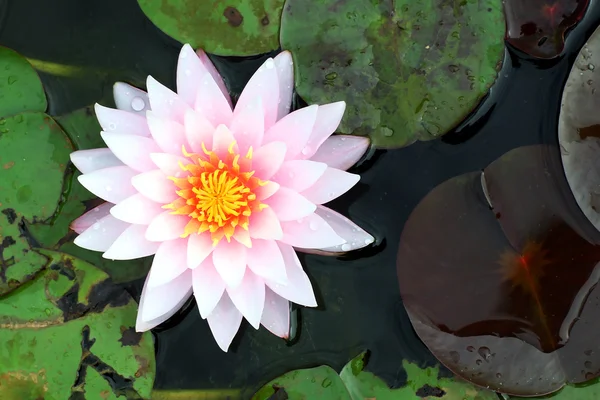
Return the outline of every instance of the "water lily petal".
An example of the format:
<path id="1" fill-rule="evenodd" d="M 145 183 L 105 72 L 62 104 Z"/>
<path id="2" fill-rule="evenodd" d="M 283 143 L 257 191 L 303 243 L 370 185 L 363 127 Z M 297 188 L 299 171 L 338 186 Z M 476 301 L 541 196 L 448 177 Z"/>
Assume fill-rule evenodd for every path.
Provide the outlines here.
<path id="1" fill-rule="evenodd" d="M 194 293 L 200 314 L 203 319 L 206 319 L 214 309 L 223 295 L 225 288 L 225 283 L 215 268 L 211 258 L 207 258 L 201 265 L 194 269 L 192 274 L 193 280 L 193 285 Z"/>
<path id="2" fill-rule="evenodd" d="M 246 247 L 236 241 L 227 242 L 226 240 L 221 240 L 214 249 L 212 255 L 212 259 L 216 269 L 225 283 L 227 287 L 237 287 L 242 281 L 246 267 Z"/>
<path id="3" fill-rule="evenodd" d="M 273 292 L 269 287 L 265 287 L 265 302 L 261 323 L 265 328 L 275 335 L 282 338 L 287 339 L 289 338 L 290 319 L 290 306 L 289 301 Z"/>
<path id="4" fill-rule="evenodd" d="M 315 204 L 322 204 L 330 201 L 340 196 L 349 190 L 360 180 L 360 176 L 356 174 L 352 174 L 341 170 L 328 167 L 318 181 L 310 187 L 300 193 Z"/>
<path id="5" fill-rule="evenodd" d="M 180 168 L 180 163 L 184 165 L 190 162 L 187 159 L 181 156 L 176 155 L 167 153 L 151 153 L 150 157 L 155 166 L 159 168 L 166 176 L 179 177 L 187 176 L 187 173 Z"/>
<path id="6" fill-rule="evenodd" d="M 74 244 L 80 247 L 90 250 L 103 252 L 109 249 L 114 242 L 130 225 L 113 217 L 112 215 L 107 215 L 96 222 L 74 239 Z"/>
<path id="7" fill-rule="evenodd" d="M 189 148 L 186 137 L 184 126 L 180 122 L 159 117 L 152 111 L 147 112 L 147 122 L 153 138 L 162 151 L 176 155 L 182 155 L 182 146 L 185 146 Z"/>
<path id="8" fill-rule="evenodd" d="M 160 243 L 153 260 L 149 275 L 148 287 L 153 288 L 169 283 L 187 270 L 187 239 L 180 238 Z"/>
<path id="9" fill-rule="evenodd" d="M 118 109 L 137 114 L 143 117 L 150 108 L 150 102 L 146 92 L 123 82 L 116 82 L 113 87 L 113 93 L 115 102 Z"/>
<path id="10" fill-rule="evenodd" d="M 316 214 L 294 221 L 281 222 L 283 233 L 282 242 L 296 247 L 305 248 L 321 248 L 342 245 L 347 242 L 343 238 L 339 236 L 325 220 Z"/>
<path id="11" fill-rule="evenodd" d="M 278 77 L 279 85 L 279 95 L 277 120 L 279 120 L 289 113 L 291 107 L 294 83 L 293 80 L 293 65 L 292 56 L 289 51 L 283 51 L 276 56 L 274 60 Z"/>
<path id="12" fill-rule="evenodd" d="M 252 248 L 252 241 L 251 239 L 248 231 L 238 226 L 237 228 L 236 226 L 233 236 L 233 238 L 241 244 L 248 248 Z"/>
<path id="13" fill-rule="evenodd" d="M 212 139 L 215 129 L 215 128 L 209 120 L 200 113 L 194 110 L 191 110 L 185 113 L 184 124 L 185 134 L 191 150 L 187 150 L 198 154 L 203 152 L 202 143 L 205 147 L 208 151 L 212 149 Z"/>
<path id="14" fill-rule="evenodd" d="M 362 157 L 369 147 L 370 141 L 367 137 L 363 137 L 347 135 L 335 135 L 329 137 L 318 149 L 314 155 L 310 159 L 314 161 L 326 163 L 329 167 L 343 170 L 347 170 L 355 164 Z"/>
<path id="15" fill-rule="evenodd" d="M 96 116 L 103 130 L 107 132 L 116 132 L 145 137 L 150 137 L 150 132 L 144 115 L 130 112 L 118 109 L 113 109 L 96 104 L 94 105 Z"/>
<path id="16" fill-rule="evenodd" d="M 160 204 L 149 199 L 141 194 L 138 193 L 130 197 L 129 197 L 113 207 L 109 212 L 116 218 L 129 223 L 147 225 L 159 214 L 165 211 Z"/>
<path id="17" fill-rule="evenodd" d="M 204 262 L 214 249 L 212 239 L 209 233 L 203 234 L 191 234 L 188 239 L 187 258 L 187 262 L 188 268 L 194 269 Z"/>
<path id="18" fill-rule="evenodd" d="M 264 186 L 260 186 L 256 188 L 255 188 L 254 192 L 256 195 L 258 200 L 264 200 L 270 197 L 274 194 L 279 190 L 280 186 L 278 183 L 272 181 L 268 181 Z"/>
<path id="19" fill-rule="evenodd" d="M 266 285 L 276 294 L 292 302 L 309 307 L 315 307 L 317 304 L 310 280 L 304 271 L 300 262 L 294 250 L 291 246 L 282 243 L 278 243 L 282 255 L 284 259 L 288 279 L 288 283 L 284 285 L 269 280 L 265 280 Z"/>
<path id="20" fill-rule="evenodd" d="M 240 110 L 235 113 L 234 117 L 231 123 L 231 130 L 239 147 L 239 151 L 243 156 L 251 146 L 255 149 L 261 145 L 264 132 L 264 113 L 262 103 L 262 99 L 259 97 L 248 102 L 244 108 L 235 107 Z"/>
<path id="21" fill-rule="evenodd" d="M 77 233 L 80 234 L 101 219 L 110 214 L 111 208 L 115 205 L 112 203 L 105 202 L 87 212 L 75 220 L 70 224 L 70 228 Z"/>
<path id="22" fill-rule="evenodd" d="M 226 125 L 222 124 L 216 127 L 213 137 L 212 149 L 220 158 L 225 158 L 228 153 L 228 149 L 235 139 L 232 133 Z M 233 149 L 236 153 L 238 149 L 237 145 L 234 145 Z"/>
<path id="23" fill-rule="evenodd" d="M 279 248 L 277 244 L 274 240 L 266 240 L 254 239 L 251 248 L 247 250 L 247 265 L 254 273 L 264 278 L 278 283 L 285 284 L 288 282 L 285 264 Z"/>
<path id="24" fill-rule="evenodd" d="M 195 105 L 195 110 L 203 114 L 213 126 L 217 126 L 221 124 L 230 125 L 233 115 L 229 96 L 226 97 L 210 74 L 204 74 L 200 81 L 199 89 L 197 93 Z"/>
<path id="25" fill-rule="evenodd" d="M 334 253 L 346 252 L 362 248 L 373 243 L 375 241 L 374 237 L 346 217 L 326 207 L 319 205 L 315 213 L 325 219 L 335 232 L 346 241 L 346 243 L 330 247 L 325 247 L 318 250 Z"/>
<path id="26" fill-rule="evenodd" d="M 255 176 L 263 180 L 269 180 L 280 168 L 285 158 L 286 150 L 286 146 L 284 142 L 275 141 L 268 143 L 254 151 L 252 158 L 252 166 L 255 172 Z"/>
<path id="27" fill-rule="evenodd" d="M 219 88 L 231 107 L 231 99 L 227 88 L 221 76 L 216 68 L 208 56 L 202 49 L 197 49 L 196 53 L 198 57 Z"/>
<path id="28" fill-rule="evenodd" d="M 89 191 L 98 197 L 112 203 L 117 203 L 137 193 L 131 182 L 137 172 L 127 166 L 117 166 L 98 170 L 82 175 L 78 177 L 79 182 Z"/>
<path id="29" fill-rule="evenodd" d="M 166 320 L 176 313 L 192 294 L 192 274 L 190 270 L 187 270 L 169 283 L 156 287 L 149 287 L 148 282 L 151 276 L 148 276 L 141 294 L 136 325 L 136 331 L 140 332 L 148 330 L 153 328 Z"/>
<path id="30" fill-rule="evenodd" d="M 283 186 L 287 187 L 296 191 L 301 192 L 316 184 L 328 168 L 326 164 L 308 160 L 291 160 L 283 163 L 279 170 L 271 179 Z"/>
<path id="31" fill-rule="evenodd" d="M 274 195 L 265 200 L 265 202 L 275 213 L 280 221 L 288 221 L 297 220 L 313 213 L 316 209 L 316 205 L 294 190 L 282 186 Z"/>
<path id="32" fill-rule="evenodd" d="M 142 194 L 153 201 L 163 204 L 167 204 L 178 198 L 178 195 L 176 194 L 177 188 L 172 181 L 168 179 L 166 175 L 161 170 L 154 170 L 135 175 L 131 180 L 133 187 Z"/>
<path id="33" fill-rule="evenodd" d="M 123 163 L 138 171 L 143 172 L 150 170 L 155 169 L 155 165 L 150 158 L 149 154 L 160 150 L 153 139 L 129 134 L 117 133 L 101 132 L 101 136 L 108 147 Z"/>
<path id="34" fill-rule="evenodd" d="M 203 63 L 189 44 L 184 44 L 180 52 L 177 67 L 177 73 L 176 77 L 177 83 L 177 93 L 187 104 L 193 107 L 195 103 L 197 93 L 200 86 L 200 81 L 203 76 L 208 73 Z"/>
<path id="35" fill-rule="evenodd" d="M 305 147 L 301 150 L 302 158 L 310 158 L 324 142 L 328 138 L 333 134 L 339 125 L 343 116 L 347 104 L 343 101 L 323 105 L 320 105 L 317 114 L 313 129 L 307 142 Z"/>
<path id="36" fill-rule="evenodd" d="M 99 149 L 79 150 L 71 153 L 70 158 L 75 167 L 84 174 L 86 174 L 97 170 L 124 165 L 114 154 L 110 149 L 106 148 L 97 148 Z"/>
<path id="37" fill-rule="evenodd" d="M 228 351 L 230 345 L 239 329 L 242 319 L 242 315 L 232 302 L 226 292 L 221 298 L 218 304 L 207 318 L 207 321 L 215 339 L 220 348 L 224 351 Z"/>
<path id="38" fill-rule="evenodd" d="M 249 223 L 249 232 L 252 239 L 280 240 L 283 236 L 281 225 L 276 215 L 273 210 L 269 208 L 265 208 L 259 212 L 255 212 L 251 215 Z"/>
<path id="39" fill-rule="evenodd" d="M 269 143 L 275 141 L 281 141 L 285 143 L 287 147 L 286 158 L 288 160 L 294 159 L 299 156 L 306 145 L 313 129 L 319 107 L 315 104 L 307 107 L 297 110 L 285 116 L 269 129 L 264 136 L 264 143 Z"/>
<path id="40" fill-rule="evenodd" d="M 154 218 L 147 228 L 145 238 L 151 241 L 159 241 L 159 242 L 177 239 L 183 234 L 185 228 L 191 217 L 171 214 L 171 211 L 165 211 Z"/>
<path id="41" fill-rule="evenodd" d="M 144 236 L 147 228 L 145 225 L 131 225 L 126 229 L 123 232 L 106 251 L 103 255 L 104 258 L 114 260 L 128 260 L 140 258 L 155 254 L 159 246 L 159 243 L 146 240 Z"/>
<path id="42" fill-rule="evenodd" d="M 183 123 L 185 112 L 191 108 L 191 107 L 186 104 L 184 100 L 175 93 L 157 81 L 153 77 L 148 76 L 146 83 L 147 84 L 148 94 L 152 110 L 151 112 L 157 117 L 166 119 L 175 122 Z"/>
<path id="43" fill-rule="evenodd" d="M 255 329 L 259 328 L 264 307 L 265 297 L 265 285 L 262 279 L 253 273 L 250 269 L 246 269 L 245 274 L 240 284 L 234 288 L 226 287 L 226 290 L 231 300 L 236 307 Z"/>
<path id="44" fill-rule="evenodd" d="M 279 105 L 279 85 L 277 71 L 274 60 L 269 57 L 258 69 L 251 78 L 240 95 L 234 111 L 234 117 L 236 117 L 251 103 L 258 97 L 262 98 L 262 102 L 264 119 L 264 129 L 267 130 L 276 122 Z"/>

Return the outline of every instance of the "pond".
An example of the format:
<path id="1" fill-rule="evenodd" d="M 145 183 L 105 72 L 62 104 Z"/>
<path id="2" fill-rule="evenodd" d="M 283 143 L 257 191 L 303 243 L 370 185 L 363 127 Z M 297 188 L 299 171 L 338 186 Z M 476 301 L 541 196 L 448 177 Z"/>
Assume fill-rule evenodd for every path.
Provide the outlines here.
<path id="1" fill-rule="evenodd" d="M 375 2 L 364 0 L 243 0 L 194 2 L 190 0 L 107 0 L 103 2 L 0 0 L 0 343 L 0 397 L 4 399 L 215 399 L 484 400 L 536 396 L 572 400 L 600 399 L 600 305 L 597 284 L 600 277 L 600 182 L 597 78 L 600 57 L 600 4 L 581 0 L 402 0 Z M 273 224 L 256 215 L 276 215 Z"/>

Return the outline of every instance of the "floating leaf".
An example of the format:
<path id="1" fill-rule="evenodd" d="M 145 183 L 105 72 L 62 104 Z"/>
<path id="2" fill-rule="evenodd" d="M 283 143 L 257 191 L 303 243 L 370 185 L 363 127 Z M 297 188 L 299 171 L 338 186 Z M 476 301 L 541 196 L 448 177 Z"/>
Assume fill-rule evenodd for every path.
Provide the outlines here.
<path id="1" fill-rule="evenodd" d="M 283 0 L 240 0 L 229 2 L 214 0 L 197 1 L 193 0 L 138 0 L 139 5 L 150 20 L 164 32 L 182 43 L 188 43 L 195 48 L 201 48 L 210 53 L 225 56 L 247 56 L 260 54 L 275 50 L 279 47 L 278 38 L 281 11 L 283 6 Z"/>
<path id="2" fill-rule="evenodd" d="M 505 0 L 505 10 L 507 22 L 507 41 L 518 49 L 535 57 L 544 59 L 558 56 L 563 51 L 566 31 L 578 23 L 583 17 L 588 6 L 590 0 Z"/>
<path id="3" fill-rule="evenodd" d="M 46 258 L 30 250 L 35 241 L 30 235 L 27 222 L 46 222 L 52 220 L 61 200 L 64 178 L 66 174 L 72 145 L 68 138 L 52 118 L 42 113 L 27 112 L 0 119 L 0 211 L 3 215 L 0 219 L 0 295 L 7 292 L 33 277 L 46 264 Z"/>
<path id="4" fill-rule="evenodd" d="M 130 399 L 148 398 L 153 384 L 155 366 L 153 341 L 150 333 L 136 333 L 134 328 L 137 310 L 137 305 L 129 295 L 111 282 L 107 275 L 87 263 L 62 253 L 40 250 L 52 260 L 50 266 L 40 274 L 28 285 L 22 286 L 2 298 L 0 302 L 0 357 L 0 377 L 6 377 L 0 380 L 0 399 L 27 399 L 31 392 L 45 399 L 62 399 L 85 392 L 85 399 L 115 399 L 121 396 Z"/>
<path id="5" fill-rule="evenodd" d="M 421 2 L 406 0 L 390 2 L 320 0 L 308 2 L 303 0 L 287 0 L 282 17 L 281 38 L 282 47 L 291 50 L 295 61 L 296 88 L 300 96 L 310 104 L 344 100 L 347 104 L 346 112 L 339 129 L 342 133 L 370 136 L 377 147 L 400 147 L 408 145 L 417 140 L 429 140 L 441 136 L 460 123 L 479 103 L 496 79 L 498 70 L 503 60 L 505 24 L 501 0 L 466 1 L 449 4 L 444 0 Z"/>
<path id="6" fill-rule="evenodd" d="M 562 160 L 566 177 L 570 187 L 579 206 L 596 228 L 600 231 L 600 167 L 598 163 L 600 151 L 600 116 L 597 112 L 600 107 L 600 97 L 596 94 L 600 89 L 599 83 L 600 79 L 598 69 L 600 65 L 600 29 L 596 29 L 577 57 L 565 85 L 562 98 L 559 120 L 558 137 L 561 147 Z"/>
<path id="7" fill-rule="evenodd" d="M 364 370 L 366 353 L 362 353 L 346 364 L 339 375 L 331 368 L 327 366 L 322 366 L 315 368 L 292 371 L 270 382 L 252 397 L 252 400 L 283 399 L 298 400 L 302 399 L 361 400 L 371 399 L 384 400 L 418 400 L 431 397 L 443 400 L 494 400 L 498 397 L 492 392 L 477 388 L 465 382 L 457 381 L 453 379 L 438 377 L 438 368 L 431 368 L 421 369 L 417 366 L 406 361 L 402 363 L 407 375 L 407 385 L 397 389 L 390 389 L 384 381 L 373 374 Z M 288 396 L 272 397 L 278 391 L 283 392 Z"/>
<path id="8" fill-rule="evenodd" d="M 4 47 L 0 47 L 0 117 L 4 117 L 14 115 L 24 111 L 43 112 L 47 109 L 46 97 L 39 76 L 27 60 L 14 51 Z"/>
<path id="9" fill-rule="evenodd" d="M 457 177 L 443 183 L 426 196 L 411 214 L 402 234 L 398 256 L 398 273 L 402 298 L 418 335 L 439 360 L 458 375 L 474 383 L 505 393 L 530 396 L 554 392 L 568 382 L 583 382 L 600 375 L 600 346 L 595 338 L 600 327 L 597 283 L 600 278 L 600 248 L 592 244 L 600 242 L 600 233 L 594 229 L 581 212 L 573 199 L 562 195 L 567 185 L 562 173 L 558 148 L 549 146 L 530 146 L 512 150 L 486 168 L 483 175 L 478 172 Z"/>
<path id="10" fill-rule="evenodd" d="M 30 226 L 30 230 L 38 242 L 44 247 L 56 249 L 84 260 L 108 273 L 115 282 L 126 282 L 137 279 L 146 275 L 150 268 L 151 258 L 122 261 L 109 260 L 102 257 L 102 253 L 86 250 L 72 243 L 77 234 L 69 229 L 70 223 L 78 217 L 104 202 L 98 199 L 81 185 L 77 179 L 78 173 L 69 176 L 69 187 L 65 195 L 65 201 L 56 217 L 51 224 L 38 224 Z M 100 136 L 101 128 L 96 118 L 92 107 L 88 107 L 57 118 L 58 122 L 69 135 L 78 149 L 85 149 L 101 147 L 106 147 Z"/>

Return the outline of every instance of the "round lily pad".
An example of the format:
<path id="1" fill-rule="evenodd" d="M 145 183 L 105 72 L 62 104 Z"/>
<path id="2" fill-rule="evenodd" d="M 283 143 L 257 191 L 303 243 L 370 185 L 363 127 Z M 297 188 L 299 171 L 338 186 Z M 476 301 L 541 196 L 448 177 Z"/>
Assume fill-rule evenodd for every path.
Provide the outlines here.
<path id="1" fill-rule="evenodd" d="M 252 400 L 284 399 L 295 400 L 311 399 L 336 400 L 364 400 L 368 399 L 387 400 L 416 400 L 430 398 L 453 400 L 457 399 L 470 400 L 493 400 L 497 399 L 496 393 L 476 387 L 468 383 L 449 378 L 438 378 L 438 367 L 422 369 L 406 360 L 402 364 L 407 374 L 407 384 L 401 388 L 390 389 L 384 381 L 364 369 L 366 362 L 366 353 L 362 353 L 345 365 L 339 375 L 330 366 L 322 366 L 314 368 L 291 371 L 265 385 L 253 396 Z"/>
<path id="2" fill-rule="evenodd" d="M 69 160 L 69 154 L 73 149 L 71 142 L 52 118 L 42 113 L 28 112 L 0 119 L 0 214 L 0 281 L 0 296 L 32 278 L 46 264 L 47 258 L 30 249 L 37 246 L 31 235 L 26 222 L 47 221 L 51 220 L 59 206 L 63 189 L 63 181 Z"/>
<path id="3" fill-rule="evenodd" d="M 27 60 L 14 51 L 4 47 L 0 47 L 0 116 L 4 117 L 16 114 L 25 111 L 33 111 L 44 112 L 47 107 L 46 97 L 39 76 Z"/>
<path id="4" fill-rule="evenodd" d="M 281 11 L 283 6 L 284 0 L 240 0 L 225 2 L 218 0 L 138 0 L 139 5 L 150 20 L 166 34 L 183 43 L 188 43 L 195 48 L 201 48 L 210 53 L 225 56 L 243 56 L 256 55 L 274 50 L 279 47 L 278 38 Z"/>
<path id="5" fill-rule="evenodd" d="M 58 399 L 70 398 L 101 399 L 115 399 L 119 398 L 138 399 L 149 398 L 153 384 L 155 370 L 154 347 L 151 333 L 135 333 L 136 303 L 127 293 L 112 283 L 106 274 L 87 263 L 61 253 L 41 250 L 51 261 L 49 267 L 36 277 L 30 285 L 23 286 L 4 297 L 0 303 L 0 355 L 0 398 L 12 399 L 31 398 Z"/>
<path id="6" fill-rule="evenodd" d="M 281 43 L 283 48 L 291 50 L 294 60 L 297 93 L 309 104 L 319 104 L 342 100 L 346 101 L 348 107 L 338 131 L 348 134 L 368 135 L 377 147 L 402 147 L 419 140 L 430 140 L 441 136 L 460 123 L 480 102 L 495 81 L 504 56 L 505 22 L 501 0 L 491 0 L 451 2 L 444 0 L 423 1 L 399 0 L 392 2 L 376 2 L 365 0 L 317 0 L 313 1 L 287 0 L 281 22 Z"/>

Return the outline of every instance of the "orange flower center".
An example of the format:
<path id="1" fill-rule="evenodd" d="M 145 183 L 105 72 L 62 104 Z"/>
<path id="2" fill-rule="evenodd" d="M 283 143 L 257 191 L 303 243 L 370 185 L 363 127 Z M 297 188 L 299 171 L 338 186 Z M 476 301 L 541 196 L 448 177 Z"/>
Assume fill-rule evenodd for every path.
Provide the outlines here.
<path id="1" fill-rule="evenodd" d="M 185 165 L 180 162 L 180 167 L 185 173 L 186 177 L 169 177 L 180 190 L 176 192 L 180 198 L 162 207 L 173 210 L 172 214 L 189 216 L 190 220 L 181 236 L 185 238 L 191 234 L 209 232 L 215 245 L 224 237 L 229 241 L 237 229 L 248 230 L 249 218 L 253 213 L 268 207 L 257 199 L 255 191 L 259 186 L 263 186 L 268 183 L 253 176 L 255 171 L 251 170 L 252 162 L 252 147 L 243 158 L 233 150 L 237 142 L 232 142 L 225 156 L 220 158 L 214 151 L 210 151 L 202 144 L 203 154 L 189 153 L 183 148 L 183 155 L 191 162 Z"/>

